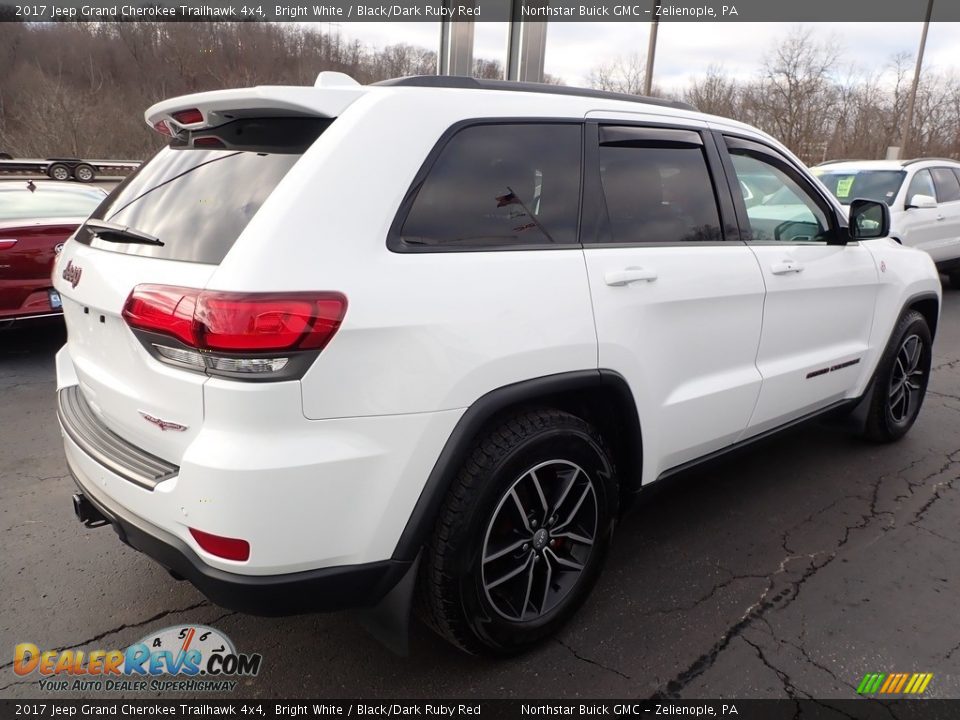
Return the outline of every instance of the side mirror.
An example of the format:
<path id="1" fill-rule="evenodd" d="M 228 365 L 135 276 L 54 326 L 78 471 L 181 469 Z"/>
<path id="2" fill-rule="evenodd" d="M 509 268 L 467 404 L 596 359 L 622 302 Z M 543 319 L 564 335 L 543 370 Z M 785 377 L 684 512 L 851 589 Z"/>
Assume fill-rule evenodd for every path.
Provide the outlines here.
<path id="1" fill-rule="evenodd" d="M 890 230 L 890 216 L 889 209 L 885 203 L 868 200 L 856 199 L 850 204 L 849 221 L 849 234 L 852 240 L 865 240 L 886 237 Z"/>
<path id="2" fill-rule="evenodd" d="M 915 194 L 908 202 L 905 209 L 917 208 L 920 209 L 935 209 L 937 206 L 937 202 L 935 198 L 931 196 L 922 194 Z"/>

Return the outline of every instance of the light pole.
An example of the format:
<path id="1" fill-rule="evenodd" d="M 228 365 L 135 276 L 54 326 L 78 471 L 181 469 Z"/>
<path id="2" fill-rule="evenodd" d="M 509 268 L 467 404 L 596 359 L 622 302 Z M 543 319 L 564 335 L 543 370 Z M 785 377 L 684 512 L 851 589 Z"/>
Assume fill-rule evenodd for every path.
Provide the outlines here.
<path id="1" fill-rule="evenodd" d="M 659 20 L 659 11 L 661 4 L 661 0 L 654 0 L 653 16 L 648 44 L 648 48 L 647 59 L 645 68 L 644 91 L 644 95 L 650 96 L 652 91 L 652 84 Z"/>
<path id="2" fill-rule="evenodd" d="M 912 85 L 908 100 L 905 116 L 901 130 L 901 138 L 899 155 L 901 159 L 906 158 L 915 109 L 915 105 L 925 48 L 934 0 L 929 0 L 922 32 Z"/>

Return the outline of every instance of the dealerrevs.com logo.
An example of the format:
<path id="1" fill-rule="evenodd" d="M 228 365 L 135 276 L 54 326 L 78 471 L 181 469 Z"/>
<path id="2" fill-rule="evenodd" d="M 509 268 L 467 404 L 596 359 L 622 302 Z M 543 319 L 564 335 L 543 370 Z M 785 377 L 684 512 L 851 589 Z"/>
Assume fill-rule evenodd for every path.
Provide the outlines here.
<path id="1" fill-rule="evenodd" d="M 213 628 L 199 625 L 169 627 L 148 635 L 125 649 L 91 650 L 42 650 L 34 643 L 21 643 L 15 646 L 13 670 L 19 676 L 39 675 L 39 690 L 55 692 L 201 692 L 205 691 L 222 692 L 233 691 L 238 683 L 237 677 L 257 676 L 262 662 L 262 655 L 238 653 L 230 639 L 223 633 Z"/>

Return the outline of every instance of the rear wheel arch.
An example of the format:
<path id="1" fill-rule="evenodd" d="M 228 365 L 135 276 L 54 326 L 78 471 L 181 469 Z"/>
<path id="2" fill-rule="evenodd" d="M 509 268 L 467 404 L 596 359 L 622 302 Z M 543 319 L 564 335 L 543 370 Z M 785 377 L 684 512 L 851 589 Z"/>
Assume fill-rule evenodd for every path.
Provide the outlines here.
<path id="1" fill-rule="evenodd" d="M 579 417 L 597 428 L 608 447 L 620 479 L 621 501 L 627 500 L 640 489 L 642 465 L 642 437 L 639 417 L 630 387 L 621 374 L 610 370 L 583 370 L 540 377 L 501 387 L 484 395 L 468 408 L 453 430 L 430 473 L 393 553 L 393 559 L 413 559 L 433 531 L 443 502 L 461 466 L 467 459 L 477 437 L 503 421 L 506 416 L 519 411 L 540 408 L 560 410 Z"/>

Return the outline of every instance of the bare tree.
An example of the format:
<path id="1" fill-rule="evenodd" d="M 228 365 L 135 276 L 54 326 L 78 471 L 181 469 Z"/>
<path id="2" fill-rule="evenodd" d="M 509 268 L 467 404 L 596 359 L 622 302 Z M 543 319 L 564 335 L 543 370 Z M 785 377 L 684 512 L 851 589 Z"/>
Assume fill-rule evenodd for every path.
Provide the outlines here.
<path id="1" fill-rule="evenodd" d="M 601 63 L 592 68 L 588 75 L 588 81 L 591 86 L 602 90 L 640 95 L 644 89 L 645 69 L 645 62 L 637 53 L 627 55 L 619 55 L 610 61 Z M 651 94 L 657 95 L 656 87 Z"/>

